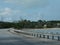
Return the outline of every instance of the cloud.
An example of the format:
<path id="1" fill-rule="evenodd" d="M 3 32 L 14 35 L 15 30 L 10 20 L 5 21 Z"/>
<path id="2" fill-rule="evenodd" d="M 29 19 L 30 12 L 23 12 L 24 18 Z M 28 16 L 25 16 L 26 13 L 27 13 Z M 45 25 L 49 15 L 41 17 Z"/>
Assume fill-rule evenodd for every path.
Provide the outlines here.
<path id="1" fill-rule="evenodd" d="M 12 10 L 9 8 L 3 8 L 5 9 L 1 9 L 0 14 L 1 15 L 9 15 L 10 14 Z"/>
<path id="2" fill-rule="evenodd" d="M 13 10 L 10 8 L 7 7 L 5 8 L 0 9 L 0 15 L 11 15 L 21 12 L 18 10 Z"/>
<path id="3" fill-rule="evenodd" d="M 18 5 L 25 7 L 38 7 L 36 6 L 40 7 L 48 5 L 48 0 L 5 0 L 6 3 L 12 3 Z"/>
<path id="4" fill-rule="evenodd" d="M 15 19 L 15 15 L 17 17 L 18 14 L 22 12 L 20 10 L 13 10 L 14 9 L 8 8 L 8 7 L 2 8 L 0 9 L 0 16 L 1 16 L 0 18 L 3 18 L 3 21 L 13 21 Z M 0 19 L 1 21 L 2 19 Z M 14 19 L 13 19 L 14 18 Z"/>

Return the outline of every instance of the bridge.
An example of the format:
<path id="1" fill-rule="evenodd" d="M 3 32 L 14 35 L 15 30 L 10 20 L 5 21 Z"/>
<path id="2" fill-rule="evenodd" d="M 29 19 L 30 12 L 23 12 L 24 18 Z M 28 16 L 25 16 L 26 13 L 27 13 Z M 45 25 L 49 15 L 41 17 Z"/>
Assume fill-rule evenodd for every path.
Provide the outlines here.
<path id="1" fill-rule="evenodd" d="M 12 31 L 10 32 L 9 30 L 11 29 L 0 29 L 0 45 L 60 45 L 60 41 L 51 40 L 49 39 L 39 38 L 32 36 L 28 34 L 28 35 L 23 34 L 14 32 Z"/>

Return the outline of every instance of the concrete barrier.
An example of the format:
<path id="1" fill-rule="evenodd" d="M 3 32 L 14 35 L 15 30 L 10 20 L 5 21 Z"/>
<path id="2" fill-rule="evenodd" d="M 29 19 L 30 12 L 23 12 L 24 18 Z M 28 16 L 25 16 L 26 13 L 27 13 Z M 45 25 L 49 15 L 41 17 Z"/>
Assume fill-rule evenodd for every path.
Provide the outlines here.
<path id="1" fill-rule="evenodd" d="M 43 34 L 39 33 L 41 34 L 31 32 L 27 32 L 19 30 L 14 30 L 14 32 L 19 33 L 20 33 L 33 36 L 39 38 L 45 38 L 50 39 L 50 36 L 52 40 L 56 40 L 55 37 L 57 37 L 57 40 L 60 41 L 60 34 L 59 36 L 57 35 L 45 34 Z"/>

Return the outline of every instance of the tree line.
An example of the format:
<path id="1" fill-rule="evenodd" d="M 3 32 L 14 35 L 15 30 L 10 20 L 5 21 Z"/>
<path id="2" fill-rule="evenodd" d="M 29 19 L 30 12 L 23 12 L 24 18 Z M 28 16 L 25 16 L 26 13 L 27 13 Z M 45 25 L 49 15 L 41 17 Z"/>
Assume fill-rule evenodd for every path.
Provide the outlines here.
<path id="1" fill-rule="evenodd" d="M 36 21 L 24 20 L 19 20 L 21 21 L 13 22 L 4 22 L 0 21 L 0 28 L 15 28 L 19 29 L 28 28 L 60 28 L 60 21 L 56 21 L 52 20 L 54 21 L 50 21 L 40 20 Z"/>

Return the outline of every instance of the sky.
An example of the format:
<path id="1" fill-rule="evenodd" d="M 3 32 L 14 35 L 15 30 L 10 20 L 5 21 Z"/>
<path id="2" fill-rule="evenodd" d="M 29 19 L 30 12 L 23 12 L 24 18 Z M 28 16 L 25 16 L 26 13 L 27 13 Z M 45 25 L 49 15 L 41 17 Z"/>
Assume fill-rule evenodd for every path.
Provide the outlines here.
<path id="1" fill-rule="evenodd" d="M 42 20 L 60 20 L 60 0 L 0 0 L 0 20 L 3 21 L 1 20 L 6 21 L 14 21 L 18 20 L 25 19 L 33 21 Z"/>

